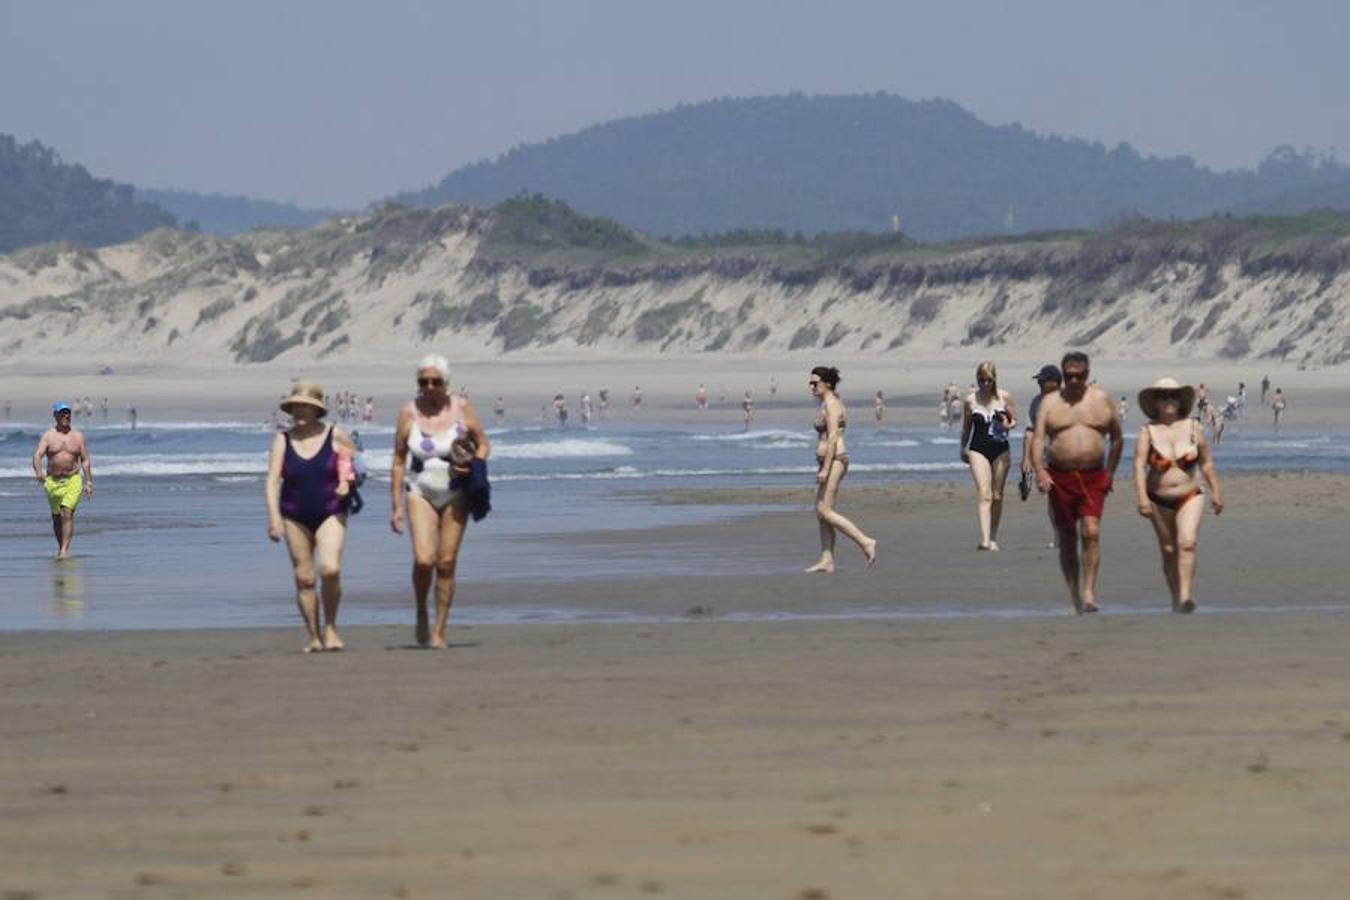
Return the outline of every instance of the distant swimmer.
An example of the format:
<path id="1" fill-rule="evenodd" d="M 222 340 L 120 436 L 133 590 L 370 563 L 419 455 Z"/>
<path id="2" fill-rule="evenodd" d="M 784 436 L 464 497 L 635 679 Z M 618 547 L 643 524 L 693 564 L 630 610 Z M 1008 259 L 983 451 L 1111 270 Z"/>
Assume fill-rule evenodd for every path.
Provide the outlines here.
<path id="1" fill-rule="evenodd" d="M 273 437 L 265 486 L 268 537 L 276 543 L 284 538 L 292 563 L 297 603 L 309 636 L 303 652 L 343 650 L 344 644 L 336 628 L 341 592 L 340 571 L 347 529 L 346 524 L 352 491 L 351 457 L 356 447 L 337 427 L 323 422 L 328 410 L 320 385 L 300 380 L 279 406 L 293 420 L 289 429 Z M 322 623 L 316 585 L 322 598 Z"/>
<path id="2" fill-rule="evenodd" d="M 417 366 L 418 396 L 399 411 L 393 449 L 390 526 L 395 533 L 402 533 L 404 524 L 404 495 L 413 549 L 413 584 L 416 613 L 416 641 L 422 646 L 446 648 L 446 626 L 454 597 L 457 561 L 471 510 L 476 520 L 487 513 L 487 461 L 491 450 L 488 435 L 471 404 L 465 398 L 448 393 L 449 365 L 443 356 L 429 354 Z M 429 623 L 427 599 L 435 576 L 436 613 L 434 626 Z"/>
<path id="3" fill-rule="evenodd" d="M 32 467 L 35 478 L 44 488 L 48 502 L 57 549 L 56 560 L 69 558 L 74 528 L 74 517 L 82 496 L 92 498 L 93 490 L 91 460 L 83 433 L 71 428 L 72 408 L 67 402 L 57 402 L 52 405 L 54 425 L 41 436 L 32 457 Z"/>
<path id="4" fill-rule="evenodd" d="M 579 403 L 580 412 L 582 423 L 584 427 L 589 427 L 592 420 L 594 411 L 592 398 L 588 391 L 583 391 L 580 398 Z"/>
<path id="5" fill-rule="evenodd" d="M 609 393 L 606 388 L 602 388 L 598 391 L 599 409 L 599 413 L 601 420 L 607 419 L 609 407 Z"/>
<path id="6" fill-rule="evenodd" d="M 128 417 L 131 430 L 136 430 L 138 422 L 138 413 L 137 409 L 134 405 L 128 404 Z"/>
<path id="7" fill-rule="evenodd" d="M 883 421 L 886 407 L 884 396 L 882 390 L 877 390 L 873 399 L 873 405 L 875 421 L 880 424 Z"/>
<path id="8" fill-rule="evenodd" d="M 506 408 L 503 397 L 499 395 L 494 402 L 494 416 L 499 426 L 504 422 L 506 412 Z"/>
<path id="9" fill-rule="evenodd" d="M 1048 494 L 1049 505 L 1058 533 L 1060 567 L 1069 591 L 1075 613 L 1097 612 L 1096 583 L 1100 565 L 1100 520 L 1123 452 L 1122 431 L 1110 397 L 1102 388 L 1088 386 L 1090 367 L 1087 354 L 1074 351 L 1065 354 L 1061 362 L 1063 385 L 1058 393 L 1043 395 L 1033 433 L 1031 455 L 1039 490 Z"/>
<path id="10" fill-rule="evenodd" d="M 1052 364 L 1046 364 L 1032 377 L 1038 384 L 1039 392 L 1030 402 L 1023 443 L 1023 450 L 1020 466 L 1021 479 L 1019 483 L 1019 491 L 1023 501 L 1028 499 L 1034 478 L 1035 468 L 1031 459 L 1031 448 L 1033 432 L 1040 405 L 1045 396 L 1059 391 L 1062 383 L 1062 375 L 1058 367 Z M 1050 537 L 1047 547 L 1053 550 L 1057 545 L 1057 537 L 1054 518 L 1050 515 Z"/>
<path id="11" fill-rule="evenodd" d="M 640 412 L 643 398 L 641 389 L 639 386 L 635 386 L 632 396 L 632 405 L 634 412 Z"/>
<path id="12" fill-rule="evenodd" d="M 1276 387 L 1270 404 L 1273 414 L 1273 426 L 1277 434 L 1280 430 L 1281 420 L 1288 401 L 1281 389 Z"/>
<path id="13" fill-rule="evenodd" d="M 748 430 L 754 416 L 754 404 L 751 392 L 750 390 L 746 390 L 741 404 L 744 417 L 744 424 L 747 430 Z"/>
<path id="14" fill-rule="evenodd" d="M 563 394 L 556 394 L 552 401 L 552 405 L 554 416 L 558 422 L 559 426 L 565 429 L 568 417 L 568 412 Z"/>
<path id="15" fill-rule="evenodd" d="M 968 465 L 977 490 L 977 520 L 980 533 L 978 550 L 999 551 L 997 539 L 1002 514 L 1004 489 L 1010 466 L 1010 434 L 1016 423 L 1013 397 L 1009 392 L 998 387 L 996 366 L 987 360 L 976 368 L 977 389 L 965 400 L 963 405 L 960 460 Z"/>
<path id="16" fill-rule="evenodd" d="M 835 536 L 837 530 L 855 542 L 862 551 L 869 567 L 876 561 L 877 541 L 867 535 L 853 523 L 835 510 L 840 484 L 848 468 L 848 455 L 843 433 L 847 427 L 846 410 L 836 391 L 841 376 L 835 367 L 818 366 L 811 370 L 808 386 L 819 404 L 814 428 L 818 436 L 816 452 L 817 474 L 816 514 L 820 533 L 821 555 L 816 563 L 804 570 L 809 573 L 833 573 L 835 569 Z"/>
<path id="17" fill-rule="evenodd" d="M 708 392 L 705 384 L 700 384 L 697 389 L 695 398 L 696 402 L 696 408 L 700 410 L 706 410 L 708 407 Z"/>
<path id="18" fill-rule="evenodd" d="M 1210 504 L 1216 516 L 1224 510 L 1217 473 L 1201 427 L 1190 416 L 1195 390 L 1165 377 L 1139 393 L 1139 407 L 1149 421 L 1141 428 L 1135 443 L 1134 474 L 1138 512 L 1153 524 L 1161 553 L 1163 573 L 1171 594 L 1172 612 L 1191 613 L 1196 609 L 1192 585 L 1196 569 L 1198 532 L 1205 505 L 1199 475 L 1203 475 L 1210 492 Z"/>

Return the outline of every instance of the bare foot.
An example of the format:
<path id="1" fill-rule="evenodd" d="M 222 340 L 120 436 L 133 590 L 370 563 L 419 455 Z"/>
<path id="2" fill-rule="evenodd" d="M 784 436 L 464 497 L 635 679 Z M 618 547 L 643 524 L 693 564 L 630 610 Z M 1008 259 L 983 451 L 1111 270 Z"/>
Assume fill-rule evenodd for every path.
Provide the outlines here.
<path id="1" fill-rule="evenodd" d="M 999 546 L 997 542 L 991 540 L 988 545 L 986 549 L 992 552 L 999 552 L 1001 548 Z"/>
<path id="2" fill-rule="evenodd" d="M 328 651 L 339 651 L 344 650 L 345 646 L 334 625 L 328 625 L 325 630 L 323 638 L 323 648 Z"/>
<path id="3" fill-rule="evenodd" d="M 68 551 L 61 550 L 55 555 L 54 559 L 60 561 L 68 559 L 70 555 Z"/>
<path id="4" fill-rule="evenodd" d="M 986 542 L 982 541 L 977 544 L 977 551 L 986 551 L 990 549 L 990 544 Z"/>
<path id="5" fill-rule="evenodd" d="M 324 650 L 324 646 L 321 640 L 316 636 L 311 638 L 307 645 L 304 647 L 302 652 L 308 654 L 322 651 Z"/>
<path id="6" fill-rule="evenodd" d="M 425 609 L 419 609 L 417 616 L 417 621 L 415 631 L 416 640 L 419 645 L 423 647 L 429 646 L 430 638 L 430 628 L 428 614 Z"/>
<path id="7" fill-rule="evenodd" d="M 1177 608 L 1177 611 L 1183 614 L 1191 614 L 1197 609 L 1195 602 L 1192 600 L 1188 600 L 1181 602 Z"/>
<path id="8" fill-rule="evenodd" d="M 803 570 L 806 573 L 816 573 L 831 574 L 836 570 L 832 561 L 826 561 L 822 560 L 814 565 Z"/>
<path id="9" fill-rule="evenodd" d="M 1085 601 L 1081 607 L 1081 613 L 1086 614 L 1096 613 L 1099 612 L 1099 607 L 1095 602 Z"/>
<path id="10" fill-rule="evenodd" d="M 431 636 L 428 646 L 432 649 L 446 649 L 447 643 L 445 636 L 443 632 L 437 632 Z"/>
<path id="11" fill-rule="evenodd" d="M 867 567 L 871 567 L 876 562 L 877 556 L 877 549 L 878 543 L 876 539 L 871 539 L 864 543 L 863 550 Z"/>

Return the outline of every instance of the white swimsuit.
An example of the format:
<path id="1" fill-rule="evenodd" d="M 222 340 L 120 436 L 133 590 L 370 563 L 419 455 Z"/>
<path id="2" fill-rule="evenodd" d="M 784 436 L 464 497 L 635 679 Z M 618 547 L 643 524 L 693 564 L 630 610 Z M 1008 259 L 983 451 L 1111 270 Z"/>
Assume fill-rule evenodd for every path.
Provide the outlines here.
<path id="1" fill-rule="evenodd" d="M 439 512 L 459 499 L 460 492 L 450 486 L 452 459 L 460 454 L 467 431 L 460 416 L 458 399 L 454 399 L 452 405 L 454 424 L 449 430 L 436 434 L 425 434 L 420 426 L 415 407 L 408 439 L 408 459 L 406 483 L 409 493 L 421 496 Z"/>

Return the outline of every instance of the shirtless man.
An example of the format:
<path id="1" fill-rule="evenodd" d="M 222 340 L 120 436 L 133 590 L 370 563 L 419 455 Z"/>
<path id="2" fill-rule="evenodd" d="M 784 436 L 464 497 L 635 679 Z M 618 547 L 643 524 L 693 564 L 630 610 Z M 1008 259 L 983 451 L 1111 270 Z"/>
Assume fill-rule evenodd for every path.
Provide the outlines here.
<path id="1" fill-rule="evenodd" d="M 1107 494 L 1112 490 L 1114 475 L 1123 454 L 1122 430 L 1111 397 L 1100 388 L 1088 384 L 1090 369 L 1087 354 L 1069 351 L 1062 359 L 1063 386 L 1059 392 L 1042 397 L 1032 437 L 1031 458 L 1039 490 L 1048 494 L 1050 511 L 1058 534 L 1060 564 L 1076 614 L 1097 612 L 1095 589 L 1100 563 L 1100 520 Z M 1110 441 L 1109 457 L 1103 465 L 1108 437 Z"/>
<path id="2" fill-rule="evenodd" d="M 75 511 L 82 496 L 93 497 L 91 463 L 83 434 L 71 428 L 72 409 L 64 401 L 53 404 L 54 427 L 45 432 L 39 441 L 32 458 L 33 473 L 37 481 L 44 486 L 49 504 L 54 532 L 58 547 L 56 559 L 64 559 L 69 556 Z M 44 458 L 46 462 L 46 472 L 41 471 Z"/>

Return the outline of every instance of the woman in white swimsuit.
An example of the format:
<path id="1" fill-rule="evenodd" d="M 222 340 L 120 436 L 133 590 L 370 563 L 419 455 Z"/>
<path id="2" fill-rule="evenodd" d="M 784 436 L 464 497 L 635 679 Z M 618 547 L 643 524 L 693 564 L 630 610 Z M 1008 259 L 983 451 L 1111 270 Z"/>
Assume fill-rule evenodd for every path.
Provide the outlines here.
<path id="1" fill-rule="evenodd" d="M 490 456 L 490 440 L 467 397 L 452 395 L 448 390 L 449 372 L 447 360 L 438 354 L 422 358 L 417 369 L 418 397 L 398 411 L 391 475 L 391 528 L 397 533 L 403 532 L 403 497 L 406 492 L 407 518 L 413 546 L 413 584 L 417 618 L 416 635 L 419 645 L 442 649 L 446 646 L 445 629 L 454 595 L 456 563 L 470 512 L 455 481 L 468 474 L 474 458 L 485 460 Z M 434 628 L 429 621 L 427 599 L 435 574 L 436 614 Z"/>

